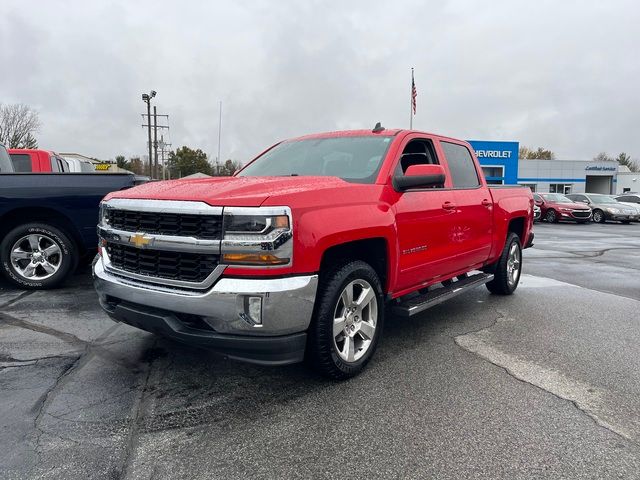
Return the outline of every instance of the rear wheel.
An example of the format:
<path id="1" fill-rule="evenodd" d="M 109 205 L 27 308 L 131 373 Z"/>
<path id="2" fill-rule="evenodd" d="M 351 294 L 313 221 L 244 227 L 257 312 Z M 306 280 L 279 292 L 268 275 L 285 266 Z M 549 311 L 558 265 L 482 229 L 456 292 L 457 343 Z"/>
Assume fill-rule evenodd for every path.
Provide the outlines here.
<path id="1" fill-rule="evenodd" d="M 626 224 L 630 224 L 630 221 L 623 221 L 620 223 Z"/>
<path id="2" fill-rule="evenodd" d="M 341 380 L 354 376 L 362 370 L 373 356 L 381 335 L 384 319 L 384 303 L 381 284 L 375 270 L 363 261 L 347 261 L 338 265 L 324 275 L 319 292 L 313 319 L 309 332 L 307 352 L 307 362 L 324 376 L 334 379 Z"/>
<path id="3" fill-rule="evenodd" d="M 60 284 L 77 265 L 77 253 L 74 245 L 67 235 L 57 227 L 43 223 L 31 223 L 16 227 L 7 234 L 0 244 L 0 266 L 5 277 L 17 287 L 31 289 L 43 289 L 52 288 Z"/>
<path id="4" fill-rule="evenodd" d="M 603 211 L 599 210 L 594 210 L 593 215 L 593 221 L 597 223 L 605 223 L 606 219 Z"/>
<path id="5" fill-rule="evenodd" d="M 492 293 L 503 295 L 510 295 L 515 291 L 518 285 L 521 273 L 522 263 L 522 252 L 519 237 L 514 233 L 509 233 L 506 240 L 502 253 L 494 269 L 494 279 L 486 284 L 487 289 Z"/>

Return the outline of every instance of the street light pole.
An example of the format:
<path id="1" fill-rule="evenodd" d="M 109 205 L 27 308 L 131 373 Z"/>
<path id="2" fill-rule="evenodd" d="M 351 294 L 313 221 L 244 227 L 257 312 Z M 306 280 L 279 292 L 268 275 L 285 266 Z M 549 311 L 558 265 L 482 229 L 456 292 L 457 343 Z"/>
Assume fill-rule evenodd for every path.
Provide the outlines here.
<path id="1" fill-rule="evenodd" d="M 155 97 L 157 91 L 151 90 L 150 94 L 142 94 L 142 99 L 147 105 L 147 116 L 148 138 L 149 164 L 149 174 L 150 178 L 153 178 L 153 160 L 152 151 L 151 128 L 151 117 L 150 104 L 151 98 Z"/>

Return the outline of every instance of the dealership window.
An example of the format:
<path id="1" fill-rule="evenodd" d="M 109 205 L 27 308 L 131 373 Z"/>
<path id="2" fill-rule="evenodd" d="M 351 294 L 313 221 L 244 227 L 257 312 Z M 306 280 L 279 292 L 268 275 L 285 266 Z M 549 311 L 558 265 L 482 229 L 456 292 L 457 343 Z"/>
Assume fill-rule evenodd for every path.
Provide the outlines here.
<path id="1" fill-rule="evenodd" d="M 520 184 L 520 186 L 524 187 L 528 187 L 532 192 L 536 192 L 537 186 L 536 184 Z"/>
<path id="2" fill-rule="evenodd" d="M 481 167 L 487 182 L 487 184 L 504 184 L 504 166 L 482 165 Z"/>
<path id="3" fill-rule="evenodd" d="M 572 193 L 572 184 L 550 184 L 550 187 L 549 192 L 552 193 L 557 193 L 564 194 L 564 195 Z"/>
<path id="4" fill-rule="evenodd" d="M 480 184 L 473 160 L 468 149 L 464 146 L 448 142 L 441 142 L 450 170 L 452 183 L 455 188 L 471 188 L 478 187 Z"/>

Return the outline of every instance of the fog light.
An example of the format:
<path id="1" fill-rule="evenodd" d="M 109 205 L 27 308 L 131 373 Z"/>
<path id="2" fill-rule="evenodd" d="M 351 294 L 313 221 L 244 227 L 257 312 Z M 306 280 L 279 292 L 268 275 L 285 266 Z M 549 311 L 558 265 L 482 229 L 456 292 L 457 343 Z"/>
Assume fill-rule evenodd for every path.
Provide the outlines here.
<path id="1" fill-rule="evenodd" d="M 262 320 L 261 316 L 262 312 L 262 297 L 255 297 L 251 296 L 253 297 L 248 297 L 248 303 L 247 314 L 255 324 L 262 324 Z"/>

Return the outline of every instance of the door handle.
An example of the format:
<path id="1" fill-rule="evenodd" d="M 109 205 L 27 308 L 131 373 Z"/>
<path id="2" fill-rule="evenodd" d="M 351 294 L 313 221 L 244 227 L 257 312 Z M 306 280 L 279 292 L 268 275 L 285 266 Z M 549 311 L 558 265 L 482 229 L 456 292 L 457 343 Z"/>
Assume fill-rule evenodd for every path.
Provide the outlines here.
<path id="1" fill-rule="evenodd" d="M 451 202 L 447 201 L 442 204 L 442 208 L 446 210 L 454 210 L 456 207 L 456 205 Z"/>
<path id="2" fill-rule="evenodd" d="M 483 199 L 481 203 L 483 207 L 484 206 L 486 207 L 490 207 L 492 206 L 492 202 L 487 199 Z"/>

